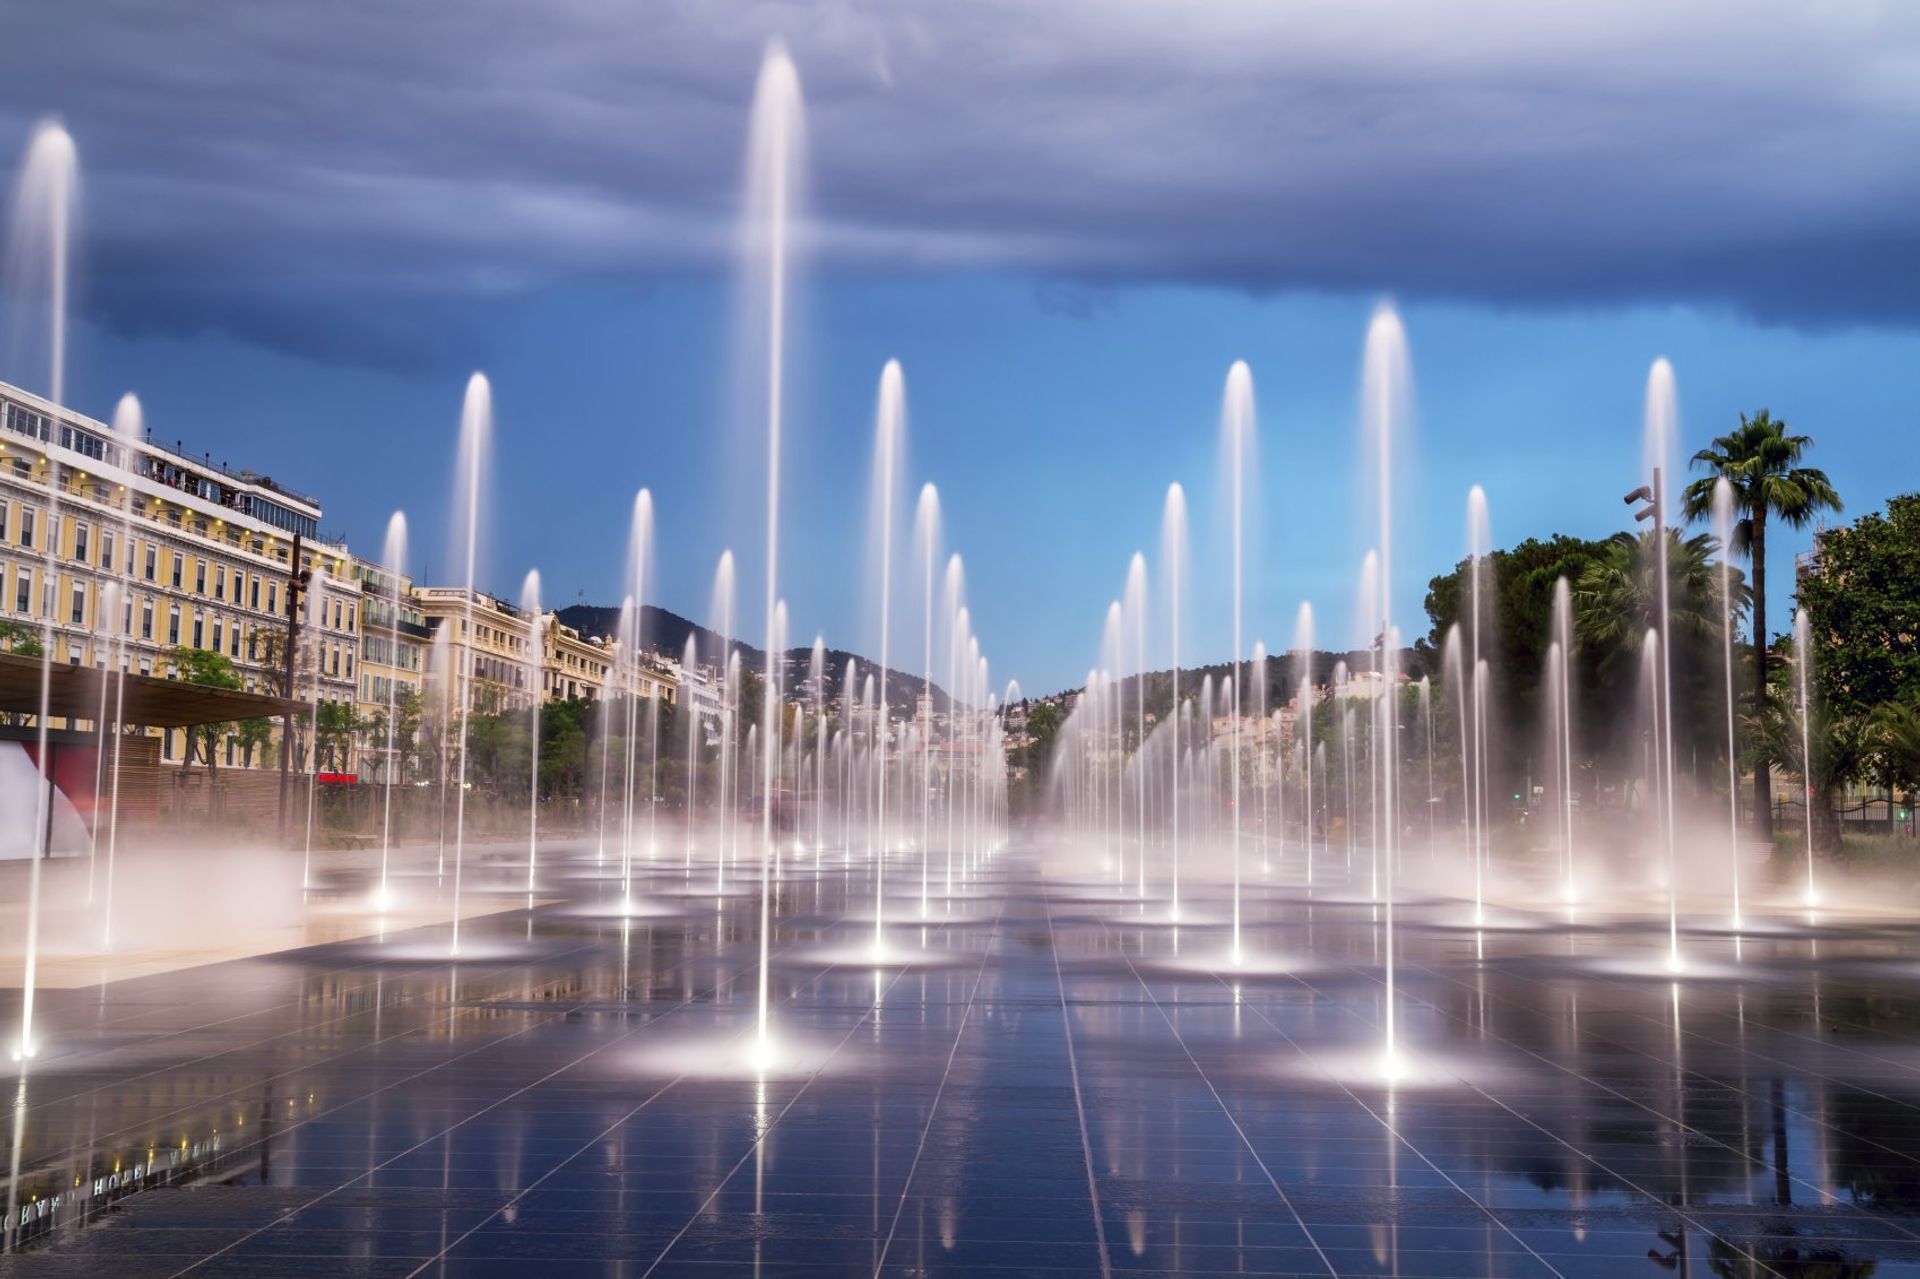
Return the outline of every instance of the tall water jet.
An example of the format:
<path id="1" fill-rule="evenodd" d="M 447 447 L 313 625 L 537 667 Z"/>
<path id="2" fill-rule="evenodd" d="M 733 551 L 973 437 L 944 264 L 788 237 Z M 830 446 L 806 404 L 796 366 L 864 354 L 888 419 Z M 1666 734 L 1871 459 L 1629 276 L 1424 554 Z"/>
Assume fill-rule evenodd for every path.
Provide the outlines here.
<path id="1" fill-rule="evenodd" d="M 319 771 L 319 741 L 318 718 L 322 701 L 322 680 L 324 657 L 323 629 L 326 613 L 326 594 L 315 579 L 305 593 L 307 616 L 304 625 L 312 675 L 308 718 L 310 762 L 304 816 L 304 841 L 301 884 L 303 891 L 314 887 L 311 871 L 315 820 L 317 779 Z M 311 562 L 312 569 L 317 573 L 319 561 L 316 556 Z M 296 563 L 292 566 L 297 572 L 302 566 Z"/>
<path id="2" fill-rule="evenodd" d="M 45 290 L 49 400 L 63 404 L 70 239 L 78 195 L 77 154 L 71 137 L 57 120 L 38 123 L 30 139 L 14 192 L 8 267 L 24 312 L 40 299 L 34 295 Z M 38 1047 L 33 1035 L 44 844 L 53 800 L 49 744 L 52 668 L 56 658 L 53 613 L 42 608 L 42 661 L 36 735 L 37 788 L 33 831 L 38 832 L 31 854 L 19 1040 L 12 1055 L 18 1062 L 31 1058 Z M 45 462 L 49 508 L 43 572 L 53 581 L 60 538 L 60 468 L 50 454 Z"/>
<path id="3" fill-rule="evenodd" d="M 1305 881 L 1310 891 L 1314 883 L 1313 836 L 1314 801 L 1314 752 L 1313 729 L 1316 693 L 1313 681 L 1314 617 L 1311 604 L 1303 600 L 1297 612 L 1294 643 L 1297 667 L 1296 682 L 1296 732 L 1303 744 L 1303 825 Z"/>
<path id="4" fill-rule="evenodd" d="M 698 790 L 696 769 L 701 736 L 701 720 L 698 704 L 691 698 L 686 698 L 682 710 L 686 725 L 686 785 L 684 805 L 685 821 L 684 877 L 690 881 L 695 841 L 695 829 Z M 697 632 L 690 630 L 682 653 L 682 670 L 692 677 L 697 673 L 699 662 Z"/>
<path id="5" fill-rule="evenodd" d="M 1554 667 L 1555 752 L 1563 864 L 1563 893 L 1566 903 L 1572 906 L 1577 896 L 1577 869 L 1575 855 L 1572 776 L 1572 693 L 1574 640 L 1572 606 L 1568 579 L 1563 575 L 1556 579 L 1552 600 L 1553 639 L 1550 650 Z"/>
<path id="6" fill-rule="evenodd" d="M 108 827 L 107 852 L 101 908 L 101 950 L 112 949 L 114 917 L 113 913 L 121 791 L 121 761 L 125 736 L 124 713 L 126 677 L 131 660 L 132 594 L 124 586 L 131 577 L 133 548 L 132 493 L 122 492 L 120 504 L 120 549 L 112 558 L 111 572 L 124 588 L 108 620 L 119 620 L 118 639 L 110 666 L 114 673 L 114 706 L 111 714 L 112 750 L 108 759 L 103 741 L 103 764 L 109 769 Z M 123 451 L 144 437 L 142 405 L 133 394 L 124 394 L 117 404 L 111 426 L 113 435 Z"/>
<path id="7" fill-rule="evenodd" d="M 1369 896 L 1375 901 L 1380 900 L 1381 820 L 1378 740 L 1386 691 L 1382 675 L 1384 633 L 1376 630 L 1378 597 L 1379 559 L 1377 550 L 1369 549 L 1363 558 L 1356 601 L 1355 615 L 1363 620 L 1359 632 L 1354 638 L 1367 652 L 1375 681 L 1374 696 L 1365 699 L 1368 703 L 1367 757 L 1369 796 Z M 1349 682 L 1358 674 L 1368 673 L 1348 671 Z"/>
<path id="8" fill-rule="evenodd" d="M 921 915 L 925 918 L 929 912 L 931 819 L 931 738 L 932 716 L 931 674 L 933 666 L 934 602 L 936 580 L 935 559 L 939 537 L 939 503 L 937 489 L 928 482 L 921 489 L 915 514 L 915 540 L 922 577 L 923 597 L 922 627 L 923 655 L 922 671 L 923 683 L 915 717 L 919 726 L 921 825 L 920 846 L 922 866 Z"/>
<path id="9" fill-rule="evenodd" d="M 816 859 L 824 850 L 825 773 L 827 749 L 827 695 L 826 652 L 824 636 L 816 634 L 809 653 L 809 679 L 814 698 L 815 727 L 818 740 L 815 753 L 814 818 L 814 851 Z"/>
<path id="10" fill-rule="evenodd" d="M 1435 788 L 1435 769 L 1431 679 L 1423 673 L 1418 685 L 1419 703 L 1425 739 L 1425 757 L 1427 789 L 1425 804 L 1427 856 L 1430 862 L 1434 852 L 1434 836 L 1435 810 L 1438 800 Z"/>
<path id="11" fill-rule="evenodd" d="M 720 684 L 719 705 L 721 732 L 715 795 L 716 889 L 724 888 L 725 874 L 735 852 L 733 836 L 737 820 L 737 805 L 732 802 L 737 784 L 737 738 L 735 714 L 738 685 L 734 639 L 736 592 L 735 560 L 729 548 L 717 560 L 710 593 L 708 617 L 721 647 L 711 658 Z"/>
<path id="12" fill-rule="evenodd" d="M 1264 769 L 1267 738 L 1267 658 L 1264 642 L 1256 638 L 1246 677 L 1252 689 L 1252 721 L 1259 726 L 1256 730 L 1259 764 L 1254 770 L 1255 783 L 1260 799 L 1259 843 L 1261 851 L 1261 868 L 1263 876 L 1271 872 L 1268 848 L 1268 796 Z"/>
<path id="13" fill-rule="evenodd" d="M 1490 519 L 1485 491 L 1476 484 L 1469 491 L 1467 520 L 1470 582 L 1469 604 L 1471 609 L 1467 632 L 1465 657 L 1470 680 L 1462 706 L 1468 713 L 1463 721 L 1469 740 L 1468 766 L 1463 773 L 1463 783 L 1469 789 L 1468 816 L 1470 851 L 1474 861 L 1475 923 L 1483 922 L 1485 877 L 1490 848 L 1487 830 L 1489 815 L 1489 794 L 1486 775 L 1488 745 L 1484 711 L 1489 700 L 1483 683 L 1482 634 L 1487 608 L 1483 586 L 1491 550 Z"/>
<path id="14" fill-rule="evenodd" d="M 880 611 L 879 616 L 880 664 L 874 749 L 877 775 L 877 795 L 874 822 L 877 844 L 874 872 L 875 906 L 873 949 L 876 961 L 885 954 L 884 883 L 888 850 L 887 801 L 889 710 L 888 684 L 891 677 L 890 651 L 894 528 L 894 499 L 900 443 L 905 429 L 905 391 L 902 370 L 897 360 L 889 360 L 881 373 L 876 406 L 874 477 L 876 492 L 876 533 L 879 550 Z"/>
<path id="15" fill-rule="evenodd" d="M 630 631 L 624 636 L 619 656 L 624 662 L 626 694 L 626 766 L 623 778 L 622 862 L 623 872 L 621 909 L 629 913 L 634 909 L 631 880 L 638 757 L 638 702 L 641 683 L 640 670 L 644 645 L 645 598 L 650 576 L 653 541 L 653 500 L 649 489 L 643 487 L 636 493 L 630 519 L 626 574 L 632 606 L 629 615 Z M 657 740 L 649 757 L 651 770 L 657 767 Z M 657 790 L 657 775 L 652 784 Z"/>
<path id="16" fill-rule="evenodd" d="M 950 900 L 954 890 L 955 824 L 954 786 L 957 757 L 955 749 L 959 719 L 959 657 L 965 646 L 969 615 L 965 602 L 964 564 L 961 556 L 954 552 L 947 561 L 943 589 L 943 609 L 949 621 L 947 628 L 947 766 L 943 797 L 946 810 L 946 893 Z"/>
<path id="17" fill-rule="evenodd" d="M 1135 736 L 1134 767 L 1136 799 L 1136 866 L 1139 896 L 1144 907 L 1147 890 L 1147 794 L 1145 701 L 1147 680 L 1146 644 L 1148 587 L 1146 561 L 1143 552 L 1135 551 L 1129 562 L 1124 595 L 1124 608 L 1132 623 L 1132 664 L 1135 698 Z"/>
<path id="18" fill-rule="evenodd" d="M 382 805 L 382 842 L 379 885 L 375 900 L 375 909 L 383 911 L 390 907 L 389 875 L 392 841 L 392 798 L 398 761 L 395 745 L 399 681 L 397 673 L 402 667 L 399 634 L 403 579 L 407 546 L 407 521 L 403 512 L 397 511 L 390 517 L 383 544 L 382 567 L 388 578 L 387 621 L 390 668 L 395 674 L 389 676 L 384 736 L 385 772 Z"/>
<path id="19" fill-rule="evenodd" d="M 477 573 L 477 553 L 483 468 L 492 428 L 491 384 L 483 373 L 475 372 L 468 381 L 462 410 L 459 450 L 459 528 L 463 554 L 463 617 L 455 675 L 458 692 L 458 755 L 455 823 L 455 847 L 450 956 L 459 954 L 470 718 L 474 689 L 474 630 L 473 607 Z"/>
<path id="20" fill-rule="evenodd" d="M 1651 516 L 1657 556 L 1657 590 L 1659 658 L 1656 674 L 1658 686 L 1655 703 L 1658 782 L 1661 788 L 1662 825 L 1666 851 L 1669 909 L 1669 969 L 1677 972 L 1682 965 L 1678 925 L 1678 853 L 1672 717 L 1672 647 L 1668 522 L 1664 484 L 1677 424 L 1677 402 L 1672 365 L 1663 357 L 1655 359 L 1648 374 L 1643 421 L 1644 439 L 1652 474 L 1649 507 L 1635 515 L 1637 519 Z"/>
<path id="21" fill-rule="evenodd" d="M 766 273 L 766 384 L 767 464 L 764 616 L 767 636 L 763 712 L 769 738 L 779 704 L 779 652 L 774 637 L 778 582 L 779 519 L 790 236 L 802 166 L 802 103 L 798 75 L 784 48 L 776 42 L 765 51 L 754 97 L 750 138 L 748 232 Z M 771 1051 L 770 1009 L 771 863 L 774 752 L 767 751 L 762 798 L 761 917 L 755 1059 L 765 1065 Z"/>
<path id="22" fill-rule="evenodd" d="M 1802 606 L 1794 615 L 1795 658 L 1801 749 L 1806 865 L 1807 870 L 1805 904 L 1810 910 L 1820 905 L 1815 879 L 1815 852 L 1812 814 L 1816 791 L 1814 758 L 1811 751 L 1811 708 L 1809 677 L 1812 660 L 1811 632 L 1807 611 Z"/>
<path id="23" fill-rule="evenodd" d="M 1243 745 L 1242 692 L 1245 680 L 1241 664 L 1243 601 L 1245 492 L 1255 425 L 1254 391 L 1250 370 L 1245 361 L 1236 361 L 1228 372 L 1221 411 L 1221 430 L 1225 437 L 1230 492 L 1232 625 L 1231 630 L 1232 669 L 1230 799 L 1233 900 L 1230 957 L 1237 966 L 1242 957 L 1241 932 L 1241 780 Z"/>
<path id="24" fill-rule="evenodd" d="M 541 582 L 539 570 L 531 569 L 523 580 L 519 606 L 526 620 L 526 658 L 523 664 L 529 696 L 529 811 L 527 867 L 526 885 L 530 894 L 534 889 L 537 863 L 540 743 L 540 728 L 543 693 L 540 687 L 543 666 L 544 624 L 540 598 Z"/>
<path id="25" fill-rule="evenodd" d="M 1383 731 L 1376 747 L 1385 831 L 1383 858 L 1387 866 L 1383 1021 L 1386 1069 L 1390 1077 L 1397 1069 L 1395 989 L 1395 931 L 1392 872 L 1397 860 L 1398 833 L 1397 666 L 1392 609 L 1393 531 L 1393 461 L 1402 422 L 1410 410 L 1410 369 L 1405 335 L 1396 311 L 1384 304 L 1376 309 L 1368 330 L 1363 364 L 1362 429 L 1375 450 L 1379 566 L 1377 615 L 1382 644 L 1381 685 Z"/>
<path id="26" fill-rule="evenodd" d="M 1181 709 L 1180 695 L 1182 608 L 1181 590 L 1185 571 L 1187 532 L 1187 511 L 1183 488 L 1176 482 L 1168 486 L 1163 509 L 1161 537 L 1161 555 L 1168 592 L 1168 628 L 1171 675 L 1171 712 L 1177 727 Z M 1169 918 L 1177 923 L 1180 917 L 1180 751 L 1176 732 L 1176 747 L 1171 753 L 1169 843 L 1170 888 Z"/>
<path id="27" fill-rule="evenodd" d="M 1729 819 L 1727 852 L 1732 888 L 1732 927 L 1737 930 L 1742 927 L 1738 803 L 1738 771 L 1735 724 L 1733 637 L 1736 611 L 1731 564 L 1735 522 L 1733 487 L 1725 476 L 1715 479 L 1712 497 L 1712 521 L 1720 555 L 1718 575 L 1720 584 Z"/>

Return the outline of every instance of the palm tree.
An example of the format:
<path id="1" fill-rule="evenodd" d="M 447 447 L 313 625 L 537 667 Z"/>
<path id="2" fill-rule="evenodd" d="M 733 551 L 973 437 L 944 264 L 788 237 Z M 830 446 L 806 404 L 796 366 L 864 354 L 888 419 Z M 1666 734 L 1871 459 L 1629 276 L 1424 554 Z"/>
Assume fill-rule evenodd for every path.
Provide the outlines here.
<path id="1" fill-rule="evenodd" d="M 1731 550 L 1750 557 L 1754 670 L 1751 714 L 1757 718 L 1766 712 L 1768 692 L 1768 648 L 1766 640 L 1766 524 L 1770 515 L 1793 529 L 1803 528 L 1821 511 L 1841 511 L 1841 501 L 1824 471 L 1799 465 L 1813 441 L 1808 435 L 1789 434 L 1788 424 L 1763 409 L 1751 417 L 1742 413 L 1739 427 L 1695 454 L 1692 462 L 1710 473 L 1687 486 L 1683 497 L 1685 516 L 1696 521 L 1711 516 L 1715 481 L 1724 477 L 1731 487 L 1736 518 L 1731 532 Z M 1754 760 L 1754 821 L 1759 834 L 1771 838 L 1771 757 L 1763 743 Z"/>
<path id="2" fill-rule="evenodd" d="M 1618 656 L 1638 656 L 1645 633 L 1658 627 L 1660 557 L 1655 534 L 1650 529 L 1639 533 L 1618 533 L 1602 543 L 1571 586 L 1580 641 L 1613 661 Z M 1718 548 L 1715 538 L 1704 533 L 1687 539 L 1669 528 L 1667 554 L 1670 618 L 1676 644 L 1684 639 L 1718 638 L 1722 624 L 1718 571 L 1712 557 Z M 1736 610 L 1747 600 L 1744 584 L 1736 578 L 1732 584 Z"/>

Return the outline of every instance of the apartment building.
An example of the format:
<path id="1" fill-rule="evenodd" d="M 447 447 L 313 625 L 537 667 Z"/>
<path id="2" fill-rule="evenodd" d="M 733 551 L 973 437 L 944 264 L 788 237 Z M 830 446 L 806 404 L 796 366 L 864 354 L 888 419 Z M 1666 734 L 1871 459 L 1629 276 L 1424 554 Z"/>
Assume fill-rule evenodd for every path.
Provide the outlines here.
<path id="1" fill-rule="evenodd" d="M 677 669 L 648 653 L 638 664 L 619 660 L 617 644 L 581 634 L 550 612 L 532 616 L 518 607 L 482 591 L 451 587 L 418 587 L 413 597 L 436 649 L 445 655 L 442 666 L 472 675 L 475 709 L 488 713 L 528 705 L 536 694 L 544 700 L 599 700 L 612 688 L 618 696 L 632 690 L 639 696 L 675 701 L 679 693 Z M 438 673 L 430 664 L 429 678 Z"/>
<path id="2" fill-rule="evenodd" d="M 331 701 L 352 699 L 359 623 L 347 549 L 321 538 L 319 502 L 262 475 L 232 469 L 147 439 L 121 439 L 109 426 L 0 382 L 0 619 L 50 644 L 52 661 L 105 668 L 116 657 L 122 669 L 167 677 L 176 647 L 218 652 L 229 657 L 249 691 L 279 693 L 285 681 L 286 592 L 295 567 L 312 572 L 292 696 Z M 277 766 L 276 742 L 238 730 L 217 748 L 222 766 Z M 162 759 L 181 763 L 188 751 L 184 731 L 160 734 Z M 299 566 L 292 563 L 295 536 L 303 545 Z M 93 728 L 84 721 L 59 727 Z"/>

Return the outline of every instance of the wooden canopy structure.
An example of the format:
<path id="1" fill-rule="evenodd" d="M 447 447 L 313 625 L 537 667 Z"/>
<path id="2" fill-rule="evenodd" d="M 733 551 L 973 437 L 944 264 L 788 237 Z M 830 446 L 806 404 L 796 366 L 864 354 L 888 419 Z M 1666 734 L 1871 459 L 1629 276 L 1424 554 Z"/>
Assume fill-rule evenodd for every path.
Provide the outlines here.
<path id="1" fill-rule="evenodd" d="M 49 669 L 48 714 L 68 721 L 100 719 L 103 694 L 108 718 L 113 718 L 117 702 L 120 722 L 148 727 L 173 728 L 260 718 L 280 719 L 311 714 L 313 708 L 307 702 L 132 673 L 124 675 L 124 689 L 115 690 L 113 672 L 99 668 L 55 664 Z M 42 704 L 42 659 L 0 653 L 0 711 L 37 715 Z"/>

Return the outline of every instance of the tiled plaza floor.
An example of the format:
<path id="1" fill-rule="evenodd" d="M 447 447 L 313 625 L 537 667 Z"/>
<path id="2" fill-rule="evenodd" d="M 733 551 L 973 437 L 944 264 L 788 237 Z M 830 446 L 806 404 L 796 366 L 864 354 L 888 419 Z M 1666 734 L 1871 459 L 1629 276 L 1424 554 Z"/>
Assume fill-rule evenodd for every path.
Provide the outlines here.
<path id="1" fill-rule="evenodd" d="M 8 1245 L 0 1276 L 1109 1274 L 1890 1276 L 1920 1272 L 1920 929 L 1895 922 L 1781 926 L 1742 940 L 1704 930 L 1688 935 L 1689 972 L 1677 983 L 1659 974 L 1665 920 L 1572 927 L 1515 916 L 1482 933 L 1463 926 L 1456 902 L 1408 902 L 1399 913 L 1396 1017 L 1403 1071 L 1384 1082 L 1381 912 L 1354 892 L 1274 882 L 1248 888 L 1245 962 L 1228 964 L 1222 888 L 1186 889 L 1186 923 L 1010 852 L 946 900 L 942 868 L 922 926 L 917 857 L 889 867 L 888 959 L 872 963 L 872 882 L 865 868 L 798 863 L 780 885 L 768 985 L 778 1046 L 771 1069 L 752 1069 L 760 973 L 757 883 L 715 892 L 712 866 L 643 868 L 634 919 L 615 916 L 620 886 L 578 849 L 547 853 L 538 905 L 467 920 L 457 963 L 442 926 L 41 995 L 46 1051 L 14 1095 Z"/>

